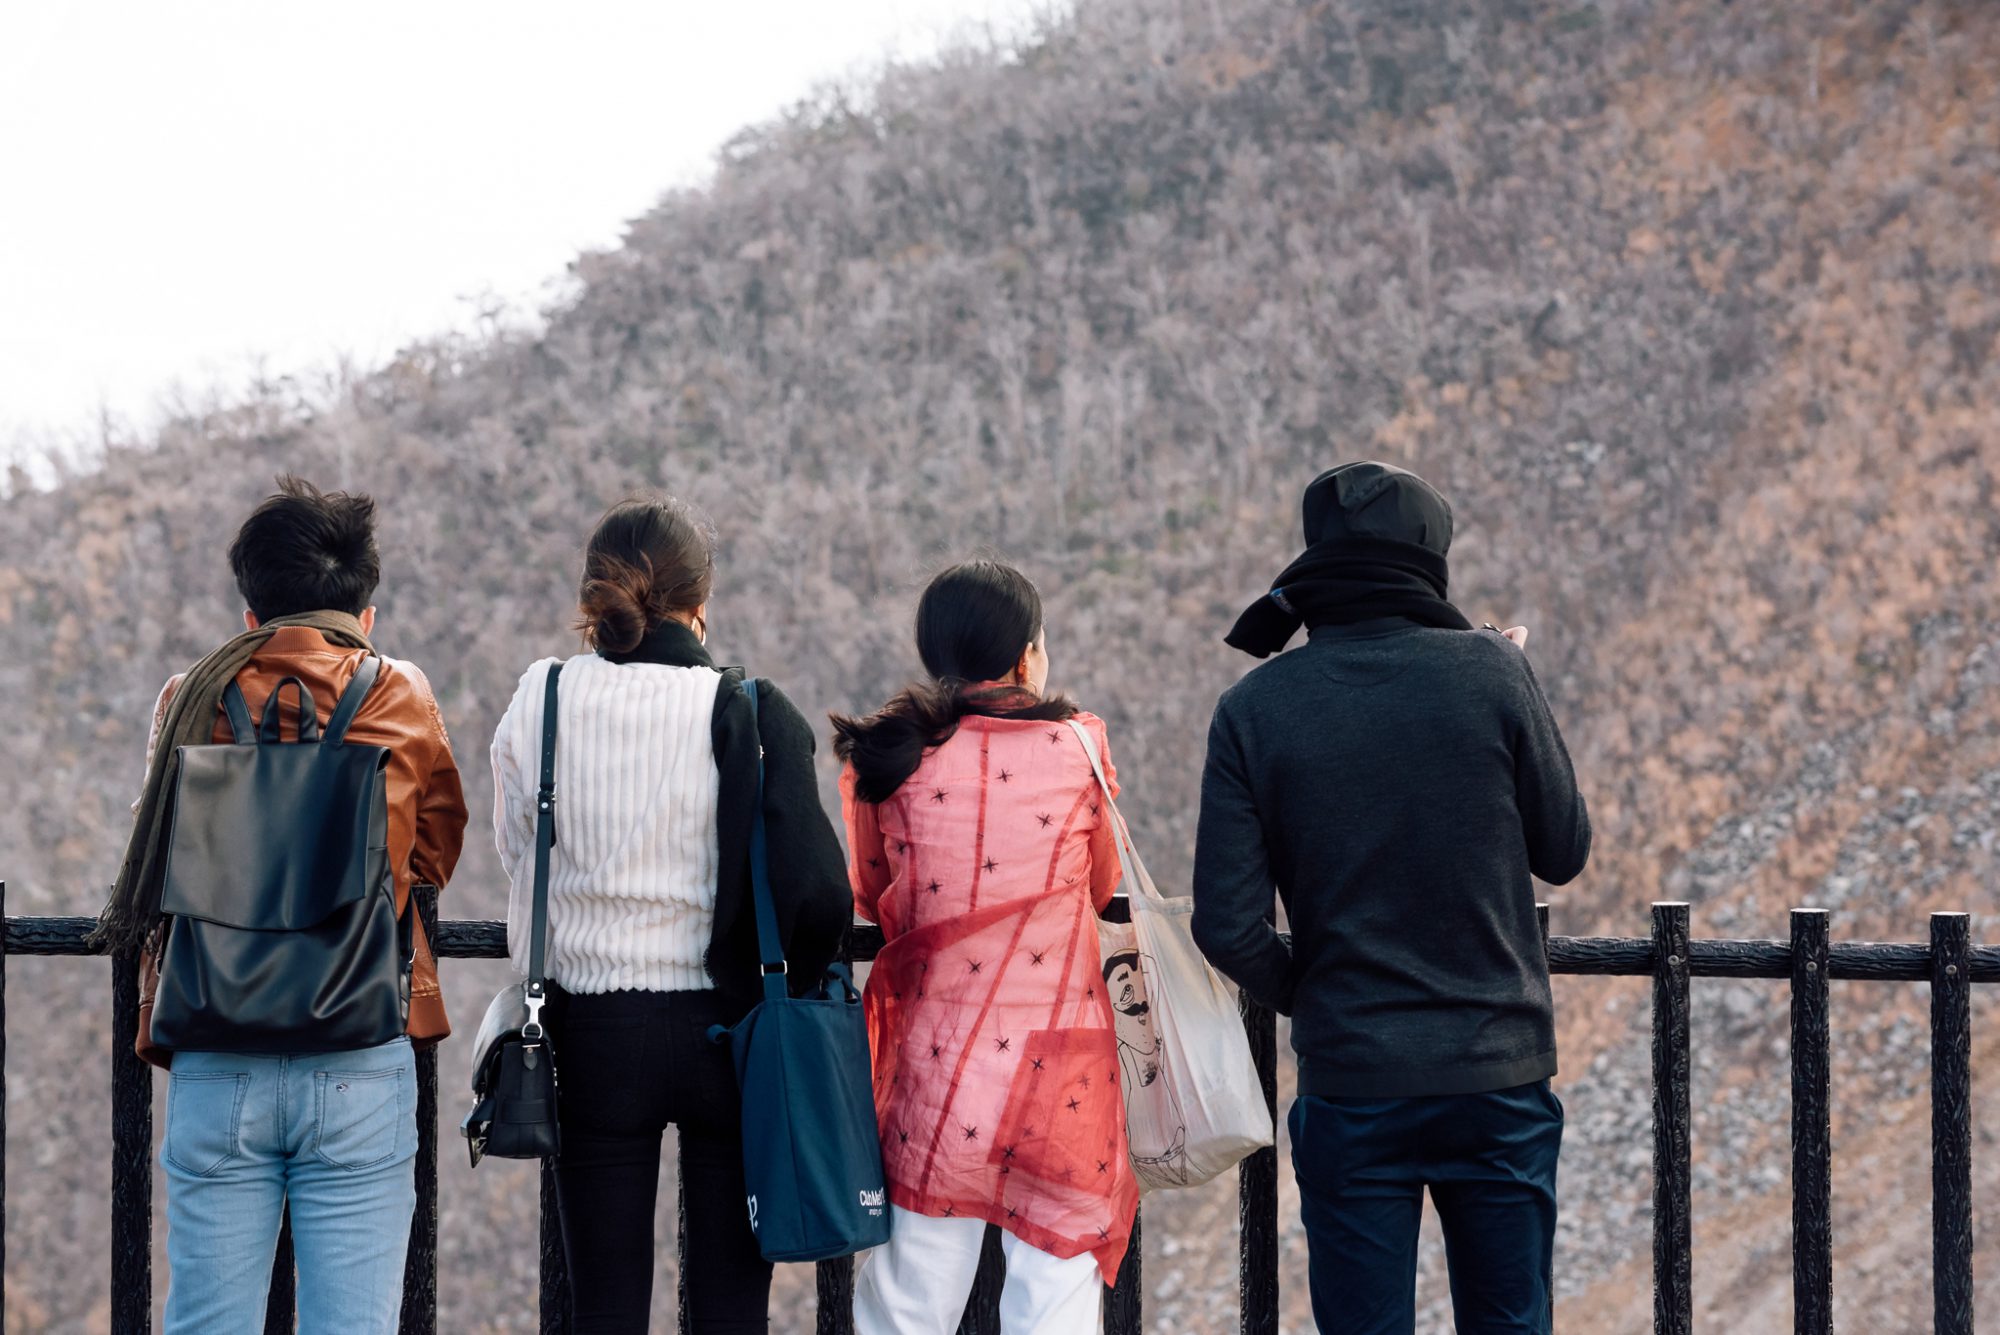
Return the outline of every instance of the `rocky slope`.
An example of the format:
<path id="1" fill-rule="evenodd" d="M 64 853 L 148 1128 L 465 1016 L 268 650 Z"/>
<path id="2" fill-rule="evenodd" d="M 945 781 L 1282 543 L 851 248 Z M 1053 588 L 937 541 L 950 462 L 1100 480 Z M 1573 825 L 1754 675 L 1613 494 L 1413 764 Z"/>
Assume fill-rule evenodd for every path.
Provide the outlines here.
<path id="1" fill-rule="evenodd" d="M 1920 939 L 1928 909 L 1992 910 L 2000 762 L 1994 473 L 2000 465 L 2000 10 L 1893 0 L 1726 7 L 1685 1 L 1088 0 L 1016 53 L 960 55 L 744 133 L 707 189 L 665 197 L 617 250 L 578 259 L 575 292 L 536 335 L 416 347 L 326 404 L 272 393 L 112 455 L 100 471 L 0 503 L 0 697 L 17 720 L 0 842 L 10 912 L 89 912 L 114 868 L 152 692 L 229 628 L 234 606 L 218 541 L 280 467 L 377 493 L 385 508 L 382 645 L 428 666 L 483 811 L 483 745 L 522 664 L 562 649 L 579 542 L 594 513 L 634 487 L 668 486 L 709 506 L 726 536 L 715 640 L 821 712 L 877 700 L 911 669 L 906 617 L 925 570 L 976 545 L 1025 562 L 1048 593 L 1056 678 L 1110 720 L 1131 813 L 1163 885 L 1185 878 L 1207 707 L 1246 664 L 1218 636 L 1293 549 L 1297 489 L 1328 462 L 1373 455 L 1421 469 L 1457 500 L 1456 596 L 1475 618 L 1523 620 L 1595 809 L 1596 865 L 1555 900 L 1556 931 L 1642 934 L 1650 899 L 1692 899 L 1698 933 L 1781 937 L 1791 904 L 1832 907 L 1837 937 Z M 6 1314 L 16 1330 L 103 1327 L 105 965 L 13 960 Z M 1924 995 L 1917 986 L 1842 984 L 1835 992 L 1836 1287 L 1844 1326 L 1902 1331 L 1929 1321 Z M 1748 1332 L 1789 1328 L 1783 991 L 1769 983 L 1697 986 L 1697 1288 L 1703 1324 Z M 1635 983 L 1559 983 L 1570 1129 L 1560 1267 L 1563 1329 L 1646 1330 L 1649 1205 L 1644 993 Z M 492 1241 L 534 1209 L 529 1176 L 504 1164 L 472 1176 L 446 1155 L 443 1327 L 456 1331 L 529 1329 L 532 1253 Z M 1233 1210 L 1228 1187 L 1149 1207 L 1147 1281 L 1157 1330 L 1233 1329 Z M 446 912 L 493 916 L 505 901 L 478 828 Z M 492 968 L 455 966 L 445 982 L 462 1021 L 497 982 Z M 1308 1329 L 1297 1231 L 1288 1239 L 1289 1329 Z M 1421 1289 L 1428 1328 L 1448 1329 L 1434 1248 Z M 1978 1198 L 1992 1200 L 2000 1161 L 1980 1156 Z"/>

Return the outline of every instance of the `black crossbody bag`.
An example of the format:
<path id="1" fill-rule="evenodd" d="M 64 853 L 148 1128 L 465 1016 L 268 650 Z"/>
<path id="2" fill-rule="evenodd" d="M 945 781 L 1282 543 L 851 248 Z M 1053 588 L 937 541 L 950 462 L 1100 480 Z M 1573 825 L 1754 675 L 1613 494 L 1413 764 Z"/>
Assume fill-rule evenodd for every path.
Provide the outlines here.
<path id="1" fill-rule="evenodd" d="M 471 1080 L 474 1105 L 460 1126 L 474 1167 L 486 1156 L 517 1159 L 552 1158 L 560 1152 L 555 1051 L 540 1017 L 546 1001 L 545 965 L 548 883 L 554 828 L 555 787 L 554 768 L 557 731 L 557 683 L 562 664 L 557 662 L 548 671 L 544 692 L 529 963 L 527 978 L 502 990 L 491 1002 L 474 1041 Z"/>

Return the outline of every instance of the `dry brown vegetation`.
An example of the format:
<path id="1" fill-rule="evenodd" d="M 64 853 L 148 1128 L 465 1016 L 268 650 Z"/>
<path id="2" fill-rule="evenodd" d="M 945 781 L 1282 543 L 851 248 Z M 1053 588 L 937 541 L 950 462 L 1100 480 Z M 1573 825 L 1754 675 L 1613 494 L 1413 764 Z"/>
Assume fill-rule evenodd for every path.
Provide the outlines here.
<path id="1" fill-rule="evenodd" d="M 483 809 L 485 741 L 524 663 L 570 644 L 563 628 L 582 531 L 600 507 L 639 486 L 669 486 L 712 509 L 725 537 L 715 642 L 821 711 L 876 701 L 907 673 L 910 593 L 931 564 L 983 544 L 1026 563 L 1048 593 L 1056 677 L 1109 720 L 1132 815 L 1163 884 L 1185 877 L 1208 706 L 1246 665 L 1218 637 L 1293 548 L 1297 490 L 1322 465 L 1370 455 L 1418 467 L 1458 502 L 1457 598 L 1475 618 L 1524 620 L 1598 819 L 1597 863 L 1556 901 L 1556 931 L 1640 933 L 1649 899 L 1691 898 L 1699 933 L 1783 936 L 1788 905 L 1833 907 L 1836 936 L 1916 939 L 1932 907 L 1991 911 L 2000 787 L 2000 532 L 1992 492 L 2000 457 L 2000 10 L 1984 4 L 1271 0 L 1091 0 L 1012 55 L 962 54 L 744 133 L 707 189 L 665 197 L 617 250 L 577 261 L 578 292 L 537 335 L 416 347 L 326 404 L 268 396 L 171 429 L 55 491 L 0 502 L 0 696 L 16 721 L 0 848 L 13 913 L 92 911 L 117 858 L 153 691 L 232 624 L 221 538 L 280 467 L 376 493 L 385 504 L 381 645 L 428 667 Z M 14 1330 L 103 1327 L 105 965 L 12 962 L 7 1319 Z M 1852 983 L 1836 989 L 1836 1290 L 1843 1329 L 1914 1330 L 1928 1325 L 1928 1191 L 1922 991 Z M 1697 1289 L 1704 1329 L 1789 1329 L 1783 993 L 1760 983 L 1697 986 Z M 1644 994 L 1622 984 L 1560 983 L 1570 1134 L 1560 1266 L 1563 1329 L 1645 1330 L 1648 1178 Z M 502 1164 L 472 1176 L 446 1156 L 444 1328 L 528 1330 L 533 1251 L 495 1241 L 534 1209 L 529 1175 Z M 1148 1206 L 1146 1276 L 1157 1330 L 1233 1329 L 1233 1201 L 1227 1188 Z M 479 828 L 446 912 L 490 917 L 505 901 Z M 1981 1101 L 1978 1199 L 1996 1200 L 2000 1103 Z M 463 1021 L 495 979 L 463 965 L 445 983 Z M 1290 1322 L 1304 1329 L 1302 1242 L 1287 1237 Z M 774 1329 L 800 1329 L 809 1288 L 790 1275 Z M 1978 1291 L 1993 1305 L 2000 1268 L 1982 1248 Z M 1446 1328 L 1436 1273 L 1426 1273 L 1427 1322 Z"/>

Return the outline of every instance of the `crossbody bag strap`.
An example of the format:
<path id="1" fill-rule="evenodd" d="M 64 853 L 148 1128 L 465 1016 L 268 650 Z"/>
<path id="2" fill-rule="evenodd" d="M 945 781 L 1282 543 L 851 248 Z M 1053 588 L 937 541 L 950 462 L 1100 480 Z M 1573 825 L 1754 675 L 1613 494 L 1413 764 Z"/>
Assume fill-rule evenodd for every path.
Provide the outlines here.
<path id="1" fill-rule="evenodd" d="M 750 845 L 751 883 L 764 994 L 767 1000 L 781 1000 L 787 996 L 786 977 L 788 966 L 784 955 L 770 882 L 765 811 L 765 772 L 757 681 L 745 678 L 744 692 L 750 704 L 753 739 L 757 746 L 757 784 Z"/>
<path id="2" fill-rule="evenodd" d="M 555 764 L 558 718 L 558 678 L 564 664 L 557 662 L 551 665 L 545 680 L 541 737 L 539 783 L 536 801 L 536 838 L 526 999 L 530 1016 L 529 1027 L 539 1036 L 539 1015 L 545 994 L 548 885 L 551 853 L 555 840 L 554 818 L 556 797 Z"/>

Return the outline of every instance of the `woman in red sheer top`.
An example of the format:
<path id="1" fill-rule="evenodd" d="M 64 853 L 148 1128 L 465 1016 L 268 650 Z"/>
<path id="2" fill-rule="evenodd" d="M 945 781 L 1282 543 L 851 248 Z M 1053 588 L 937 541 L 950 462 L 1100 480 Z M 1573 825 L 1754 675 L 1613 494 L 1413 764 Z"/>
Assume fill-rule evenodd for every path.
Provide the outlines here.
<path id="1" fill-rule="evenodd" d="M 881 925 L 886 941 L 866 984 L 878 1119 L 893 1217 L 891 1241 L 867 1257 L 855 1284 L 857 1335 L 917 1335 L 955 1331 L 969 1294 L 986 1223 L 1002 1228 L 1008 1272 L 1000 1310 L 1005 1335 L 1083 1335 L 1097 1328 L 1103 1286 L 1113 1280 L 1129 1239 L 1137 1198 L 1125 1137 L 1120 1060 L 1100 963 L 1096 918 L 1120 879 L 1109 813 L 1072 719 L 1092 732 L 1115 790 L 1103 722 L 1061 697 L 1044 697 L 1047 657 L 1039 593 L 1018 570 L 981 560 L 947 569 L 925 589 L 917 614 L 917 647 L 931 680 L 902 692 L 871 717 L 834 720 L 856 910 Z"/>

